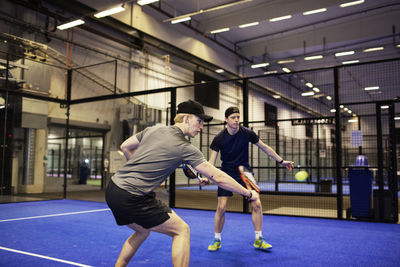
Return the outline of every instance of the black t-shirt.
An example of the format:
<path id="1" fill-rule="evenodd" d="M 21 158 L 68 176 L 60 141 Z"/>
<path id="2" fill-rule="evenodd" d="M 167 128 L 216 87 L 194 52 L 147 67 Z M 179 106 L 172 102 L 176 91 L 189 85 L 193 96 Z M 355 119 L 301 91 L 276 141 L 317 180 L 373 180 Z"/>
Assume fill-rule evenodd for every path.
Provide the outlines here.
<path id="1" fill-rule="evenodd" d="M 230 135 L 226 129 L 223 130 L 215 136 L 210 146 L 211 149 L 217 152 L 221 152 L 222 170 L 226 172 L 230 175 L 234 177 L 238 177 L 239 173 L 237 168 L 240 164 L 251 170 L 249 164 L 249 141 L 253 144 L 257 143 L 259 140 L 259 138 L 255 132 L 248 128 L 244 127 L 240 127 L 238 132 L 234 135 Z"/>

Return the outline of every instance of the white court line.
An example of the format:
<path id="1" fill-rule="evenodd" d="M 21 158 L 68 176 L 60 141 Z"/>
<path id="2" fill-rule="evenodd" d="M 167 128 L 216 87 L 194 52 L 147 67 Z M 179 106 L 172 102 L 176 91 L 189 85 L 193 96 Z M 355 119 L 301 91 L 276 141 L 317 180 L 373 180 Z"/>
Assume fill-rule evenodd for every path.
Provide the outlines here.
<path id="1" fill-rule="evenodd" d="M 15 221 L 33 219 L 42 218 L 59 216 L 72 215 L 77 214 L 88 213 L 104 211 L 111 210 L 108 208 L 104 209 L 90 210 L 85 211 L 75 212 L 64 213 L 48 215 L 36 216 L 19 218 L 11 219 L 0 220 L 0 222 L 4 222 Z"/>
<path id="2" fill-rule="evenodd" d="M 65 260 L 59 259 L 53 257 L 45 256 L 33 253 L 12 249 L 0 246 L 0 249 L 16 253 L 18 253 L 31 256 L 42 258 L 49 260 L 65 263 L 72 265 L 86 267 L 91 267 L 93 266 L 77 263 Z"/>

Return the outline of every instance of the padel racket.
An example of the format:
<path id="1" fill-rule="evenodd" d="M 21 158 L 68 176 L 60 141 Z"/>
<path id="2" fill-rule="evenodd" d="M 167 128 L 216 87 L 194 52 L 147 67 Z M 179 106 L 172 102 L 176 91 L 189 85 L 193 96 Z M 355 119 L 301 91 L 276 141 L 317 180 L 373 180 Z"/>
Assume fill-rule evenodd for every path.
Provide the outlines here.
<path id="1" fill-rule="evenodd" d="M 209 180 L 202 179 L 200 176 L 200 175 L 191 165 L 187 164 L 182 164 L 182 167 L 183 171 L 187 178 L 192 179 L 197 179 L 201 185 L 207 185 L 210 183 Z"/>
<path id="2" fill-rule="evenodd" d="M 192 179 L 198 179 L 200 181 L 199 173 L 190 165 L 188 164 L 182 164 L 182 167 L 183 171 L 187 178 Z"/>
<path id="3" fill-rule="evenodd" d="M 251 172 L 246 168 L 244 166 L 240 165 L 238 168 L 240 175 L 241 178 L 245 184 L 247 189 L 250 190 L 254 190 L 259 193 L 260 191 L 260 190 L 254 177 L 252 172 Z"/>

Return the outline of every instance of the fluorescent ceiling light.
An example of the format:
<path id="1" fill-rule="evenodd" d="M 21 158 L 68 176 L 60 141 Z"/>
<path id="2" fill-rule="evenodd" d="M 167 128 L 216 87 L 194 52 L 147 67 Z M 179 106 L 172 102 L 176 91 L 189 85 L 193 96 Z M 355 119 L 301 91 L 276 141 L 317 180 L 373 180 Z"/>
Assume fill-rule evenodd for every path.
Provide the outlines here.
<path id="1" fill-rule="evenodd" d="M 366 91 L 373 90 L 377 90 L 381 87 L 377 86 L 374 86 L 370 87 L 365 87 L 364 90 Z"/>
<path id="2" fill-rule="evenodd" d="M 251 68 L 256 68 L 265 67 L 269 65 L 269 63 L 261 63 L 257 64 L 251 65 Z"/>
<path id="3" fill-rule="evenodd" d="M 340 105 L 340 108 L 344 108 L 344 105 Z"/>
<path id="4" fill-rule="evenodd" d="M 336 109 L 331 109 L 330 111 L 331 113 L 335 113 L 336 111 Z"/>
<path id="5" fill-rule="evenodd" d="M 313 88 L 313 84 L 309 82 L 308 81 L 305 85 L 309 87 L 309 88 Z"/>
<path id="6" fill-rule="evenodd" d="M 254 22 L 250 23 L 244 24 L 237 26 L 240 28 L 244 28 L 254 26 L 259 25 L 259 22 Z"/>
<path id="7" fill-rule="evenodd" d="M 348 112 L 350 114 L 353 112 L 349 109 Z"/>
<path id="8" fill-rule="evenodd" d="M 223 29 L 219 29 L 211 31 L 210 33 L 213 34 L 224 32 L 231 30 L 228 28 L 221 28 Z"/>
<path id="9" fill-rule="evenodd" d="M 341 63 L 343 64 L 350 64 L 357 63 L 360 61 L 358 60 L 354 60 L 350 61 L 345 61 Z"/>
<path id="10" fill-rule="evenodd" d="M 394 120 L 400 120 L 400 117 L 394 117 Z"/>
<path id="11" fill-rule="evenodd" d="M 268 21 L 273 22 L 284 20 L 289 19 L 293 16 L 289 15 L 284 16 L 270 19 L 270 20 Z"/>
<path id="12" fill-rule="evenodd" d="M 332 100 L 332 97 L 330 96 L 326 96 L 327 101 L 328 100 Z"/>
<path id="13" fill-rule="evenodd" d="M 77 26 L 85 23 L 82 19 L 79 19 L 66 23 L 63 24 L 56 27 L 60 30 L 63 30 Z"/>
<path id="14" fill-rule="evenodd" d="M 293 63 L 296 61 L 293 59 L 289 59 L 291 60 L 283 60 L 276 62 L 279 64 Z"/>
<path id="15" fill-rule="evenodd" d="M 292 71 L 290 69 L 283 67 L 285 68 L 282 68 L 283 71 L 287 73 L 290 73 Z"/>
<path id="16" fill-rule="evenodd" d="M 364 0 L 357 0 L 359 1 L 354 1 L 341 4 L 340 3 L 340 7 L 343 7 L 341 8 L 346 7 L 356 5 L 364 3 Z"/>
<path id="17" fill-rule="evenodd" d="M 310 92 L 304 92 L 300 95 L 305 96 L 311 96 L 316 94 L 312 91 L 308 91 Z"/>
<path id="18" fill-rule="evenodd" d="M 277 70 L 270 70 L 272 71 L 267 71 L 263 73 L 265 74 L 274 74 L 278 72 Z"/>
<path id="19" fill-rule="evenodd" d="M 314 92 L 320 92 L 320 89 L 316 87 L 312 88 Z"/>
<path id="20" fill-rule="evenodd" d="M 191 20 L 191 19 L 190 15 L 189 17 L 184 17 L 179 19 L 171 20 L 171 24 L 176 24 L 182 22 Z"/>
<path id="21" fill-rule="evenodd" d="M 335 53 L 335 56 L 338 57 L 343 56 L 352 55 L 356 52 L 354 51 L 347 51 L 345 52 L 341 52 Z"/>
<path id="22" fill-rule="evenodd" d="M 376 47 L 372 48 L 364 49 L 363 52 L 370 52 L 384 50 L 384 47 Z"/>
<path id="23" fill-rule="evenodd" d="M 278 99 L 282 98 L 281 97 L 280 95 L 273 95 L 273 98 Z"/>
<path id="24" fill-rule="evenodd" d="M 344 111 L 347 111 L 349 109 L 346 107 L 345 106 Z"/>
<path id="25" fill-rule="evenodd" d="M 321 59 L 324 57 L 321 55 L 315 55 L 317 56 L 313 56 L 305 57 L 304 60 L 312 60 Z"/>
<path id="26" fill-rule="evenodd" d="M 176 17 L 163 20 L 163 22 L 167 22 L 171 21 L 175 19 L 179 19 L 185 17 L 192 17 L 200 14 L 204 14 L 209 12 L 213 12 L 219 10 L 243 4 L 253 1 L 254 0 L 243 0 L 239 1 L 236 1 L 225 4 L 219 6 L 215 6 L 207 9 L 201 9 L 197 11 L 189 13 Z"/>
<path id="27" fill-rule="evenodd" d="M 225 71 L 222 69 L 218 69 L 214 71 L 218 73 L 223 73 Z"/>
<path id="28" fill-rule="evenodd" d="M 400 44 L 397 44 L 396 47 L 399 48 L 400 48 Z"/>
<path id="29" fill-rule="evenodd" d="M 145 5 L 156 2 L 160 1 L 158 0 L 138 0 L 137 3 L 138 4 L 142 6 Z"/>
<path id="30" fill-rule="evenodd" d="M 357 122 L 359 121 L 356 119 L 349 119 L 348 122 L 352 123 Z"/>
<path id="31" fill-rule="evenodd" d="M 324 12 L 328 10 L 326 8 L 322 8 L 320 9 L 312 10 L 304 12 L 303 11 L 303 15 L 308 15 Z"/>
<path id="32" fill-rule="evenodd" d="M 122 6 L 118 6 L 101 12 L 95 14 L 93 15 L 97 18 L 100 18 L 112 15 L 113 14 L 119 13 L 120 12 L 125 11 L 125 8 L 121 5 Z"/>
<path id="33" fill-rule="evenodd" d="M 381 106 L 381 109 L 388 109 L 390 107 L 387 105 L 383 105 L 385 106 Z"/>

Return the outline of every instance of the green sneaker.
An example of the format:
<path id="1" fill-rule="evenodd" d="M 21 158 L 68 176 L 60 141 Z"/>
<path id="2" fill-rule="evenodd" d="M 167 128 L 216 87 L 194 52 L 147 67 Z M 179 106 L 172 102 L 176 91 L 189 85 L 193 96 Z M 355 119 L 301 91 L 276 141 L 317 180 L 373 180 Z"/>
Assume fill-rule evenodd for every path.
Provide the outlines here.
<path id="1" fill-rule="evenodd" d="M 266 251 L 271 249 L 272 247 L 273 246 L 268 243 L 267 243 L 263 237 L 259 237 L 261 238 L 256 239 L 253 245 L 255 248 L 261 250 Z"/>
<path id="2" fill-rule="evenodd" d="M 213 252 L 218 251 L 221 247 L 221 240 L 217 238 L 214 238 L 211 243 L 208 247 L 208 251 Z"/>

